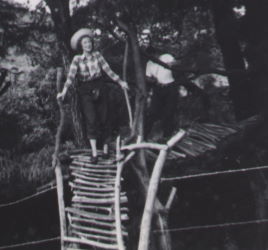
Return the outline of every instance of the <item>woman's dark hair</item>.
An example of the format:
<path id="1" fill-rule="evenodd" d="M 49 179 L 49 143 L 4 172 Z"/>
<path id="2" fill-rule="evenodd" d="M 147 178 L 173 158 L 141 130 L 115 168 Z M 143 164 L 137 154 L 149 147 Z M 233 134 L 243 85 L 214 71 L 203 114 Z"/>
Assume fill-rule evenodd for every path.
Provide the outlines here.
<path id="1" fill-rule="evenodd" d="M 94 42 L 92 38 L 93 37 L 91 37 L 88 35 L 83 35 L 85 36 L 81 36 L 77 43 L 77 50 L 80 52 L 82 52 L 82 47 L 81 42 L 83 38 L 88 37 L 90 39 L 92 46 L 91 52 L 92 51 L 94 50 Z"/>

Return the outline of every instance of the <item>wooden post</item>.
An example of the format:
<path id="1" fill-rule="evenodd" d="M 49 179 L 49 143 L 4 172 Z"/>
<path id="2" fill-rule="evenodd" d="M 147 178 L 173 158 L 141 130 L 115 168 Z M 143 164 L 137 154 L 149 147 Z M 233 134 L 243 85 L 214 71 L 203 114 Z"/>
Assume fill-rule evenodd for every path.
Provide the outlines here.
<path id="1" fill-rule="evenodd" d="M 166 213 L 167 211 L 167 214 L 170 209 L 176 194 L 177 190 L 177 189 L 176 187 L 172 187 L 172 189 L 170 193 L 169 197 L 166 203 L 165 207 Z"/>
<path id="2" fill-rule="evenodd" d="M 184 130 L 180 130 L 176 135 L 169 140 L 167 144 L 169 146 L 165 149 L 161 149 L 157 159 L 155 163 L 153 171 L 150 179 L 144 211 L 141 224 L 141 228 L 139 242 L 138 250 L 148 250 L 149 246 L 150 235 L 151 229 L 151 224 L 152 218 L 154 211 L 154 207 L 161 175 L 168 152 L 169 148 L 170 149 L 184 136 L 185 132 Z"/>
<path id="3" fill-rule="evenodd" d="M 128 41 L 126 41 L 125 46 L 124 56 L 123 63 L 123 80 L 126 81 L 127 81 L 127 67 L 128 59 L 129 45 Z M 129 125 L 130 129 L 132 129 L 133 123 L 133 119 L 132 110 L 131 108 L 129 96 L 127 90 L 124 89 L 124 94 L 127 106 L 129 118 Z"/>
<path id="4" fill-rule="evenodd" d="M 117 137 L 116 148 L 117 169 L 116 175 L 115 188 L 115 217 L 116 229 L 116 233 L 118 248 L 120 250 L 125 250 L 122 233 L 121 216 L 120 204 L 120 200 L 121 184 L 120 183 L 122 170 L 123 168 L 123 162 L 119 162 L 120 157 L 121 159 L 120 146 L 120 137 Z"/>
<path id="5" fill-rule="evenodd" d="M 64 237 L 67 236 L 67 230 L 65 212 L 64 193 L 63 183 L 62 172 L 60 164 L 57 164 L 55 170 L 57 185 L 58 206 L 59 210 L 60 228 L 61 242 L 61 250 L 63 250 L 65 249 L 64 244 Z"/>
<path id="6" fill-rule="evenodd" d="M 162 170 L 163 167 L 167 156 L 167 149 L 166 151 L 165 149 L 160 151 L 159 155 L 155 164 L 152 175 L 150 179 L 148 191 L 143 215 L 141 224 L 141 228 L 139 242 L 138 250 L 147 250 L 149 246 L 149 242 L 151 229 L 151 220 L 152 220 L 154 204 L 156 196 L 158 190 L 158 186 Z"/>
<path id="7" fill-rule="evenodd" d="M 63 178 L 62 173 L 61 164 L 58 159 L 58 156 L 60 148 L 60 141 L 63 128 L 64 118 L 64 110 L 63 105 L 61 100 L 57 100 L 59 106 L 60 112 L 60 122 L 57 131 L 55 145 L 55 150 L 53 156 L 52 163 L 52 167 L 55 168 L 56 181 L 57 185 L 58 206 L 59 210 L 60 227 L 61 239 L 61 250 L 65 250 L 64 243 L 64 239 L 67 234 L 67 230 L 65 213 L 64 194 Z M 63 74 L 63 69 L 61 68 L 57 68 L 57 92 L 61 92 L 61 82 Z"/>

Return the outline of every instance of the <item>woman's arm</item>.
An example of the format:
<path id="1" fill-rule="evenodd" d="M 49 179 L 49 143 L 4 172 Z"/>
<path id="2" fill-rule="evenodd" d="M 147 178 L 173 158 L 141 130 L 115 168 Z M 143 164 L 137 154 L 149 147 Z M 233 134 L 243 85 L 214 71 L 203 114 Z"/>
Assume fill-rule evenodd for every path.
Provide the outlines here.
<path id="1" fill-rule="evenodd" d="M 70 85 L 72 85 L 75 79 L 78 69 L 78 58 L 79 57 L 75 56 L 72 61 L 65 84 L 64 83 L 64 87 L 62 91 L 63 92 L 58 93 L 57 98 L 61 98 L 64 99 L 68 89 Z"/>
<path id="2" fill-rule="evenodd" d="M 99 62 L 100 66 L 102 69 L 113 81 L 118 82 L 118 83 L 122 88 L 127 89 L 128 89 L 128 85 L 125 81 L 121 80 L 119 76 L 113 71 L 112 70 L 107 62 L 101 54 L 102 53 L 97 52 L 96 54 Z"/>

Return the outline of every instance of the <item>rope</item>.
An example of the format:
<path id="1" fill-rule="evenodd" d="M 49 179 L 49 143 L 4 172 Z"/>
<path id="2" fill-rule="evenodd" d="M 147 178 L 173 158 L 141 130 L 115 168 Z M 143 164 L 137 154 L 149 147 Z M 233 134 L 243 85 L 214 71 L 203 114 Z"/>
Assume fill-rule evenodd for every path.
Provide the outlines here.
<path id="1" fill-rule="evenodd" d="M 4 249 L 8 249 L 20 247 L 34 245 L 50 242 L 58 240 L 60 240 L 60 236 L 52 238 L 40 240 L 38 241 L 26 242 L 18 244 L 11 245 L 1 246 L 0 245 L 0 250 Z"/>
<path id="2" fill-rule="evenodd" d="M 235 222 L 231 222 L 219 224 L 206 225 L 202 225 L 185 227 L 169 229 L 161 230 L 156 230 L 152 231 L 155 233 L 168 232 L 176 232 L 189 231 L 203 229 L 221 228 L 233 226 L 249 225 L 252 224 L 268 223 L 268 219 L 260 219 L 258 220 L 254 220 Z"/>
<path id="3" fill-rule="evenodd" d="M 0 208 L 2 208 L 10 206 L 21 203 L 23 202 L 31 199 L 41 195 L 47 192 L 55 189 L 57 187 L 55 186 L 52 187 L 47 189 L 36 193 L 32 195 L 24 197 L 24 198 L 11 202 L 4 204 L 0 204 Z"/>
<path id="4" fill-rule="evenodd" d="M 251 171 L 262 170 L 268 169 L 268 166 L 262 166 L 260 167 L 246 168 L 242 169 L 230 170 L 222 171 L 218 171 L 206 173 L 196 174 L 183 176 L 175 177 L 161 178 L 161 181 L 169 181 L 180 180 L 194 178 L 204 177 L 211 176 L 226 174 L 231 174 L 243 172 L 247 172 Z"/>

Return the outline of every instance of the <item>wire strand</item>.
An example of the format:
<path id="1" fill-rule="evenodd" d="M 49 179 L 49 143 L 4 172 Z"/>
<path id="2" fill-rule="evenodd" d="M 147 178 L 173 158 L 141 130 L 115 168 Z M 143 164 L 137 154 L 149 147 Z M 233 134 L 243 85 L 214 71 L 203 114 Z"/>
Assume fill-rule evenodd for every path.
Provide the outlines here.
<path id="1" fill-rule="evenodd" d="M 229 222 L 220 224 L 204 225 L 191 226 L 178 228 L 168 229 L 160 230 L 156 230 L 152 231 L 155 233 L 168 232 L 177 232 L 188 231 L 206 229 L 221 228 L 225 227 L 236 226 L 248 225 L 253 224 L 268 223 L 268 219 L 261 219 L 257 220 L 253 220 L 236 222 Z"/>
<path id="2" fill-rule="evenodd" d="M 37 241 L 26 242 L 12 245 L 0 246 L 0 250 L 5 249 L 9 249 L 25 246 L 27 246 L 41 244 L 50 242 L 58 240 L 60 240 L 60 237 L 59 236 L 57 237 L 46 239 L 41 240 Z"/>
<path id="3" fill-rule="evenodd" d="M 42 191 L 36 193 L 32 195 L 24 197 L 24 198 L 11 202 L 3 204 L 0 204 L 0 208 L 2 208 L 18 204 L 31 199 L 41 195 L 45 193 L 55 189 L 56 187 L 57 186 L 53 186 L 53 187 L 46 189 Z"/>
<path id="4" fill-rule="evenodd" d="M 260 170 L 264 170 L 268 169 L 268 166 L 263 166 L 259 167 L 248 168 L 240 169 L 228 170 L 222 171 L 218 171 L 206 173 L 197 174 L 174 177 L 171 177 L 161 178 L 161 181 L 171 181 L 195 178 L 205 177 L 218 175 L 227 174 L 231 174 L 243 172 L 255 171 Z"/>

